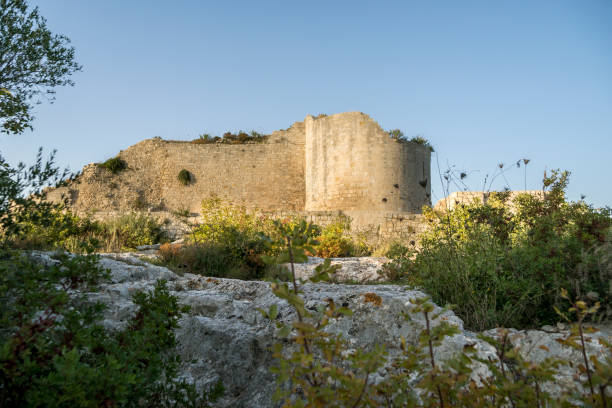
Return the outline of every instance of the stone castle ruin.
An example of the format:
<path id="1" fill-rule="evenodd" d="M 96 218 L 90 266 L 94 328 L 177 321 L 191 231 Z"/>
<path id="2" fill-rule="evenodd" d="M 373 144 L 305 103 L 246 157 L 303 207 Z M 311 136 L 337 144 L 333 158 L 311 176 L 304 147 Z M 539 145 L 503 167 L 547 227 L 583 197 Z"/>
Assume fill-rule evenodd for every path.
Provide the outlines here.
<path id="1" fill-rule="evenodd" d="M 303 122 L 296 122 L 289 129 L 276 131 L 260 143 L 227 144 L 221 143 L 200 144 L 182 141 L 168 141 L 157 138 L 145 140 L 119 153 L 118 157 L 127 165 L 126 169 L 115 174 L 96 164 L 85 165 L 81 175 L 67 186 L 51 191 L 50 198 L 66 197 L 70 207 L 78 213 L 101 214 L 114 214 L 134 211 L 199 213 L 203 199 L 215 196 L 227 202 L 265 213 L 280 215 L 301 215 L 314 222 L 323 223 L 341 214 L 351 217 L 353 228 L 370 231 L 380 237 L 412 234 L 421 227 L 419 214 L 423 205 L 431 205 L 430 147 L 426 145 L 394 139 L 367 115 L 359 112 L 349 112 L 326 116 L 307 116 Z M 190 181 L 184 185 L 177 176 L 183 169 L 188 172 Z"/>

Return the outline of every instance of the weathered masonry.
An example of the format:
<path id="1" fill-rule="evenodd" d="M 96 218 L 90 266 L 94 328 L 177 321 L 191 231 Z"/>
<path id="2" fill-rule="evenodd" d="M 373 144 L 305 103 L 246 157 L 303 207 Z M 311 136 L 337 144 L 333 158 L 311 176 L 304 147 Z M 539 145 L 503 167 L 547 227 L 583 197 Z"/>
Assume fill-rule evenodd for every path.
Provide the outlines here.
<path id="1" fill-rule="evenodd" d="M 199 212 L 202 199 L 215 196 L 234 204 L 271 213 L 300 213 L 316 220 L 340 212 L 352 217 L 356 226 L 377 228 L 380 234 L 393 234 L 415 229 L 409 223 L 425 204 L 430 204 L 430 150 L 428 146 L 394 140 L 368 115 L 356 111 L 320 117 L 307 116 L 303 122 L 296 122 L 289 129 L 273 132 L 264 143 L 224 144 L 199 144 L 177 141 L 166 141 L 159 138 L 145 140 L 120 152 L 118 156 L 127 163 L 127 169 L 115 175 L 96 165 L 87 165 L 78 181 L 52 194 L 65 193 L 71 205 L 77 212 L 124 212 L 134 210 Z M 182 168 L 190 172 L 193 181 L 185 186 L 176 179 Z"/>

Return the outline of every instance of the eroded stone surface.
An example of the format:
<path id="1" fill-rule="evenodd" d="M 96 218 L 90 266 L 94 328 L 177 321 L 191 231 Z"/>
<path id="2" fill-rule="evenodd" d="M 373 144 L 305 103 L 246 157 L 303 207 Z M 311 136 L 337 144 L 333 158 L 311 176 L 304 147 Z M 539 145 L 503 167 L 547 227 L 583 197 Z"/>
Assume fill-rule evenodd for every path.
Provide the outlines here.
<path id="1" fill-rule="evenodd" d="M 180 276 L 165 268 L 149 264 L 134 256 L 122 255 L 102 256 L 101 265 L 111 271 L 111 282 L 103 285 L 101 291 L 90 295 L 91 299 L 108 304 L 104 324 L 112 328 L 121 327 L 136 309 L 130 297 L 137 291 L 152 289 L 157 279 L 165 279 L 180 303 L 191 307 L 190 312 L 181 318 L 177 332 L 178 350 L 183 362 L 181 375 L 203 388 L 222 380 L 227 391 L 219 406 L 228 407 L 273 407 L 271 400 L 276 384 L 268 369 L 274 362 L 269 348 L 276 342 L 274 324 L 262 316 L 258 308 L 266 310 L 273 304 L 278 304 L 280 322 L 292 322 L 296 315 L 285 301 L 280 300 L 273 295 L 267 282 L 211 278 L 187 274 Z M 376 344 L 384 344 L 388 350 L 390 359 L 400 356 L 399 341 L 401 336 L 414 345 L 425 325 L 423 315 L 413 314 L 410 322 L 402 317 L 402 313 L 409 313 L 413 307 L 409 300 L 426 296 L 421 292 L 395 285 L 353 285 L 320 283 L 302 285 L 306 307 L 313 310 L 331 298 L 336 303 L 350 308 L 354 314 L 334 321 L 328 327 L 331 332 L 342 333 L 354 347 L 370 347 Z M 537 363 L 547 356 L 555 356 L 579 362 L 581 357 L 574 351 L 561 346 L 556 339 L 564 334 L 533 330 L 527 331 L 510 330 L 510 337 L 525 358 Z M 467 345 L 474 345 L 481 358 L 496 358 L 493 347 L 477 338 L 475 333 L 463 330 L 463 321 L 451 312 L 446 310 L 432 323 L 435 327 L 442 319 L 460 329 L 462 333 L 446 339 L 435 351 L 436 360 L 444 360 L 457 354 Z M 589 344 L 589 351 L 603 359 L 605 353 L 595 338 L 604 334 L 595 334 Z M 568 367 L 558 379 L 557 387 L 572 386 L 572 372 Z M 474 377 L 487 375 L 487 368 L 483 365 L 475 367 Z M 54 262 L 47 254 L 38 254 L 43 261 Z M 497 329 L 485 333 L 491 336 L 498 336 Z M 380 379 L 385 373 L 380 371 L 374 379 Z M 436 306 L 433 313 L 440 313 L 441 309 Z"/>
<path id="2" fill-rule="evenodd" d="M 336 273 L 334 278 L 340 282 L 356 282 L 360 283 L 381 281 L 385 278 L 381 271 L 383 265 L 390 260 L 384 257 L 349 257 L 347 258 L 331 258 L 331 265 L 340 265 L 341 267 Z M 324 262 L 324 258 L 313 257 L 309 257 L 308 262 L 294 265 L 296 277 L 300 279 L 307 279 L 313 276 L 315 268 Z"/>

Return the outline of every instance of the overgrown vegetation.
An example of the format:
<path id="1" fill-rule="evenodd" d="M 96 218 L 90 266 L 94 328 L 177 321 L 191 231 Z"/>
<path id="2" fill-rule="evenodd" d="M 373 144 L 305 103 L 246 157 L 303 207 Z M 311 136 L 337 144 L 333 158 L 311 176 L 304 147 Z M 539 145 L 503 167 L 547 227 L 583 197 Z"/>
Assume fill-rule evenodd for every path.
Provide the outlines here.
<path id="1" fill-rule="evenodd" d="M 181 169 L 178 174 L 177 178 L 180 183 L 185 186 L 189 185 L 192 181 L 192 177 L 191 173 L 187 170 L 185 169 Z"/>
<path id="2" fill-rule="evenodd" d="M 127 169 L 127 164 L 124 160 L 119 157 L 113 157 L 98 165 L 101 167 L 106 169 L 111 172 L 111 173 L 116 174 L 126 169 Z"/>
<path id="3" fill-rule="evenodd" d="M 269 136 L 252 130 L 251 132 L 238 131 L 237 133 L 228 132 L 224 133 L 221 137 L 217 136 L 212 136 L 209 134 L 201 134 L 198 138 L 191 141 L 191 143 L 198 144 L 211 144 L 215 143 L 226 144 L 234 144 L 257 143 L 262 143 L 266 141 Z"/>
<path id="4" fill-rule="evenodd" d="M 208 276 L 244 279 L 261 279 L 278 275 L 277 267 L 271 267 L 264 262 L 265 256 L 274 256 L 274 251 L 270 246 L 270 242 L 275 239 L 277 234 L 272 218 L 250 212 L 245 208 L 228 204 L 217 198 L 203 200 L 201 222 L 194 226 L 185 244 L 163 245 L 159 252 L 159 260 L 161 264 L 168 266 L 177 271 L 202 274 Z M 331 257 L 364 256 L 371 252 L 365 241 L 350 236 L 350 220 L 346 217 L 340 217 L 324 227 L 312 226 L 310 233 L 318 242 L 312 249 L 310 256 Z M 289 225 L 298 225 L 304 221 L 298 218 L 288 218 L 283 221 Z"/>
<path id="5" fill-rule="evenodd" d="M 558 318 L 553 308 L 564 309 L 568 306 L 561 296 L 561 289 L 566 287 L 572 299 L 599 300 L 605 307 L 593 318 L 602 319 L 611 317 L 612 290 L 609 285 L 612 277 L 611 209 L 596 209 L 583 202 L 570 202 L 564 199 L 569 173 L 554 171 L 544 181 L 544 199 L 527 194 L 520 195 L 510 201 L 508 193 L 492 193 L 486 202 L 461 205 L 442 213 L 427 209 L 424 213 L 430 228 L 420 237 L 420 250 L 395 248 L 394 262 L 387 267 L 387 272 L 394 280 L 423 288 L 437 302 L 455 304 L 455 311 L 465 322 L 467 327 L 474 330 L 482 330 L 494 327 L 530 328 L 558 322 Z"/>
<path id="6" fill-rule="evenodd" d="M 72 252 L 82 252 L 88 248 L 106 252 L 117 252 L 135 250 L 138 246 L 158 243 L 167 241 L 167 237 L 163 229 L 163 224 L 155 219 L 140 213 L 126 214 L 116 218 L 103 221 L 94 221 L 86 217 L 78 217 L 60 206 L 48 209 L 33 208 L 21 215 L 19 220 L 14 225 L 15 231 L 5 233 L 4 238 L 11 247 L 22 249 L 42 249 L 51 250 L 60 249 Z"/>
<path id="7" fill-rule="evenodd" d="M 208 395 L 199 395 L 193 386 L 178 378 L 179 360 L 172 350 L 177 342 L 174 334 L 180 314 L 186 312 L 188 308 L 178 306 L 176 297 L 170 295 L 164 281 L 159 281 L 151 291 L 135 293 L 133 300 L 137 307 L 135 313 L 123 329 L 112 331 L 101 325 L 104 305 L 88 301 L 85 291 L 93 291 L 109 274 L 98 266 L 95 256 L 77 256 L 59 255 L 55 265 L 42 265 L 14 252 L 3 250 L 0 256 L 0 300 L 4 306 L 0 313 L 0 406 L 61 406 L 186 407 L 207 406 Z M 211 397 L 219 395 L 218 388 Z"/>
<path id="8" fill-rule="evenodd" d="M 414 299 L 407 320 L 420 315 L 425 326 L 416 344 L 409 344 L 402 337 L 398 342 L 403 353 L 398 359 L 390 360 L 383 346 L 376 346 L 369 350 L 357 349 L 336 331 L 325 331 L 330 324 L 353 314 L 349 309 L 336 305 L 332 299 L 316 308 L 306 307 L 295 276 L 293 263 L 303 261 L 316 243 L 311 237 L 308 226 L 276 223 L 281 239 L 275 242 L 278 255 L 275 261 L 279 263 L 289 262 L 291 269 L 290 283 L 276 282 L 272 284 L 272 292 L 279 298 L 289 303 L 295 311 L 296 319 L 288 324 L 278 323 L 278 308 L 275 304 L 267 310 L 259 310 L 263 315 L 276 323 L 281 341 L 274 346 L 274 354 L 277 364 L 273 369 L 279 384 L 275 398 L 285 407 L 466 407 L 501 406 L 524 407 L 579 406 L 607 407 L 609 400 L 608 390 L 612 383 L 612 345 L 601 340 L 610 354 L 604 361 L 586 353 L 584 333 L 591 331 L 583 325 L 585 317 L 598 313 L 599 302 L 589 304 L 581 300 L 570 303 L 569 313 L 574 315 L 571 331 L 561 342 L 566 346 L 576 349 L 582 354 L 585 363 L 578 368 L 581 375 L 575 376 L 576 387 L 552 393 L 545 389 L 545 385 L 556 382 L 556 376 L 571 362 L 549 358 L 538 363 L 524 360 L 518 350 L 513 350 L 507 332 L 502 332 L 499 339 L 483 336 L 479 337 L 495 347 L 497 358 L 482 358 L 473 346 L 466 346 L 450 359 L 441 362 L 434 351 L 448 337 L 458 333 L 458 329 L 441 318 L 441 314 L 427 298 Z M 327 261 L 310 280 L 314 282 L 327 281 L 336 271 Z M 477 364 L 484 365 L 487 370 L 476 375 L 475 368 Z M 570 299 L 566 292 L 562 292 L 563 298 Z"/>
<path id="9" fill-rule="evenodd" d="M 317 242 L 313 247 L 315 256 L 326 258 L 362 256 L 367 256 L 371 254 L 372 250 L 364 240 L 350 234 L 351 224 L 351 220 L 347 217 L 341 215 L 334 221 L 319 229 L 315 238 Z"/>
<path id="10" fill-rule="evenodd" d="M 429 141 L 421 136 L 416 136 L 412 138 L 408 139 L 400 129 L 394 129 L 387 132 L 391 138 L 401 143 L 413 143 L 421 145 L 428 147 L 431 152 L 434 152 L 434 148 Z"/>
<path id="11" fill-rule="evenodd" d="M 109 273 L 98 266 L 96 256 L 57 254 L 50 260 L 38 260 L 14 249 L 17 244 L 36 238 L 39 246 L 68 246 L 67 241 L 83 251 L 93 251 L 93 239 L 80 240 L 97 228 L 97 224 L 74 216 L 64 211 L 61 204 L 45 202 L 44 187 L 61 180 L 62 174 L 53 164 L 53 155 L 43 163 L 40 151 L 37 162 L 32 166 L 20 165 L 14 170 L 0 156 L 0 219 L 2 223 L 0 246 L 0 344 L 0 406 L 20 406 L 33 407 L 46 406 L 69 407 L 79 406 L 172 407 L 204 407 L 222 391 L 218 386 L 209 394 L 198 393 L 194 386 L 178 378 L 179 360 L 173 349 L 176 344 L 174 331 L 177 327 L 179 316 L 188 309 L 178 306 L 177 299 L 170 294 L 163 281 L 159 281 L 151 291 L 135 293 L 133 299 L 137 309 L 124 328 L 112 330 L 102 326 L 104 306 L 89 299 L 88 293 L 98 289 L 98 285 L 109 277 Z M 119 235 L 124 234 L 122 242 L 133 243 L 141 239 L 125 232 L 135 230 L 134 225 L 151 229 L 151 224 L 141 218 L 131 216 L 128 221 L 119 221 L 114 231 Z"/>

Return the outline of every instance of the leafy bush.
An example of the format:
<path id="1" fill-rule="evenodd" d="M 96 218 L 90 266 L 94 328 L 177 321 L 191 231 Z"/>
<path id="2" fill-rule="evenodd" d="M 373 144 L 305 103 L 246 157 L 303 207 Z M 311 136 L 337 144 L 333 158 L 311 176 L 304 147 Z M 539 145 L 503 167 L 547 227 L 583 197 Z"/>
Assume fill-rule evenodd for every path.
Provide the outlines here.
<path id="1" fill-rule="evenodd" d="M 0 245 L 5 246 L 10 238 L 22 235 L 24 222 L 35 220 L 44 222 L 61 208 L 62 204 L 47 202 L 46 197 L 46 188 L 60 185 L 68 175 L 67 170 L 62 171 L 54 166 L 55 152 L 52 152 L 47 160 L 43 162 L 42 149 L 38 149 L 35 164 L 30 166 L 20 163 L 13 169 L 0 154 Z"/>
<path id="2" fill-rule="evenodd" d="M 114 174 L 116 174 L 126 169 L 127 169 L 127 164 L 124 160 L 119 157 L 115 157 L 107 160 L 99 165 L 99 166 L 104 168 L 108 170 Z"/>
<path id="3" fill-rule="evenodd" d="M 369 255 L 371 251 L 365 241 L 358 240 L 350 235 L 350 218 L 341 215 L 337 220 L 323 227 L 319 235 L 315 238 L 318 243 L 314 247 L 316 251 L 316 256 L 327 258 L 338 257 L 365 256 Z"/>
<path id="4" fill-rule="evenodd" d="M 16 253 L 3 251 L 0 257 L 0 301 L 5 305 L 0 312 L 0 406 L 118 406 L 133 407 L 204 406 L 208 396 L 198 394 L 193 386 L 177 378 L 179 361 L 173 350 L 176 343 L 174 331 L 177 327 L 180 314 L 186 312 L 188 308 L 178 306 L 176 297 L 170 295 L 164 281 L 159 281 L 150 293 L 141 292 L 133 295 L 137 310 L 124 329 L 112 332 L 102 327 L 104 305 L 87 301 L 83 292 L 94 290 L 99 283 L 108 277 L 108 272 L 100 268 L 95 257 L 59 255 L 57 264 L 45 266 L 34 262 Z"/>
<path id="5" fill-rule="evenodd" d="M 572 366 L 572 362 L 551 358 L 538 362 L 525 361 L 517 350 L 512 349 L 507 331 L 502 333 L 499 340 L 480 335 L 480 338 L 495 347 L 497 358 L 478 358 L 475 346 L 466 346 L 454 357 L 441 362 L 434 350 L 448 337 L 459 333 L 459 329 L 441 317 L 443 311 L 435 313 L 434 305 L 426 298 L 411 300 L 412 308 L 405 318 L 411 320 L 413 316 L 426 324 L 416 344 L 409 344 L 403 338 L 398 339 L 403 355 L 391 361 L 382 346 L 375 346 L 368 350 L 362 350 L 347 342 L 341 333 L 324 330 L 330 323 L 353 314 L 349 309 L 337 306 L 332 299 L 316 308 L 306 307 L 291 266 L 291 283 L 274 282 L 271 287 L 274 294 L 294 307 L 296 318 L 288 325 L 277 321 L 279 306 L 273 305 L 267 310 L 259 309 L 262 315 L 276 323 L 280 340 L 273 348 L 277 364 L 271 371 L 277 375 L 278 386 L 275 397 L 284 407 L 455 407 L 509 406 L 516 407 L 569 406 L 607 406 L 612 360 L 587 355 L 583 333 L 591 330 L 582 325 L 586 317 L 597 312 L 600 303 L 589 305 L 582 301 L 570 301 L 566 291 L 561 294 L 570 304 L 569 312 L 576 315 L 570 333 L 559 341 L 564 345 L 574 349 L 582 355 L 584 364 L 577 368 L 581 375 L 575 375 L 576 387 L 552 393 L 545 391 L 542 386 L 546 383 L 555 383 L 559 374 Z M 304 259 L 314 243 L 304 227 L 276 224 L 283 239 L 272 244 L 277 247 L 277 262 L 298 262 Z M 310 280 L 313 282 L 328 281 L 334 272 L 327 261 Z M 475 372 L 475 364 L 484 364 L 488 370 Z M 603 344 L 612 355 L 612 346 L 603 340 Z M 381 299 L 372 293 L 370 297 L 376 303 Z"/>
<path id="6" fill-rule="evenodd" d="M 610 234 L 610 209 L 595 209 L 582 202 L 567 202 L 564 193 L 568 180 L 568 172 L 555 171 L 543 181 L 547 191 L 542 199 L 527 194 L 520 195 L 509 203 L 507 194 L 492 194 L 485 204 L 476 202 L 469 205 L 460 205 L 442 215 L 428 208 L 424 214 L 431 228 L 420 237 L 420 250 L 416 252 L 412 250 L 396 256 L 393 263 L 387 266 L 387 272 L 410 284 L 422 287 L 436 302 L 453 304 L 457 313 L 470 329 L 481 330 L 496 327 L 530 328 L 555 323 L 558 318 L 553 308 L 565 309 L 568 303 L 561 298 L 561 288 L 568 288 L 571 298 L 597 297 L 607 308 L 597 317 L 609 317 L 612 294 L 609 283 L 612 278 L 612 270 L 603 263 L 610 252 L 610 242 L 606 243 L 606 234 Z"/>
<path id="7" fill-rule="evenodd" d="M 353 248 L 353 243 L 351 239 L 347 234 L 350 228 L 350 222 L 346 217 L 342 217 L 337 220 L 323 227 L 320 235 L 315 239 L 319 243 L 314 246 L 317 256 L 326 258 L 351 256 Z"/>
<path id="8" fill-rule="evenodd" d="M 186 169 L 182 169 L 178 174 L 177 178 L 180 183 L 185 186 L 190 184 L 192 181 L 192 177 L 191 173 L 187 170 Z"/>
<path id="9" fill-rule="evenodd" d="M 68 174 L 54 167 L 54 153 L 43 164 L 42 151 L 39 150 L 35 164 L 29 167 L 21 164 L 14 168 L 10 167 L 0 155 L 0 246 L 27 249 L 64 249 L 73 252 L 82 252 L 99 248 L 102 242 L 105 251 L 117 251 L 134 248 L 139 245 L 154 244 L 165 240 L 161 223 L 142 214 L 128 214 L 111 221 L 101 222 L 74 215 L 61 203 L 53 203 L 46 200 L 46 187 L 59 185 Z"/>
<path id="10" fill-rule="evenodd" d="M 167 246 L 160 249 L 160 258 L 163 263 L 175 269 L 211 276 L 240 278 L 241 279 L 261 279 L 265 274 L 266 266 L 261 257 L 268 252 L 269 239 L 266 234 L 270 229 L 270 221 L 264 217 L 259 217 L 249 213 L 245 208 L 228 205 L 217 198 L 211 198 L 203 201 L 201 223 L 193 228 L 187 245 L 176 248 Z"/>

